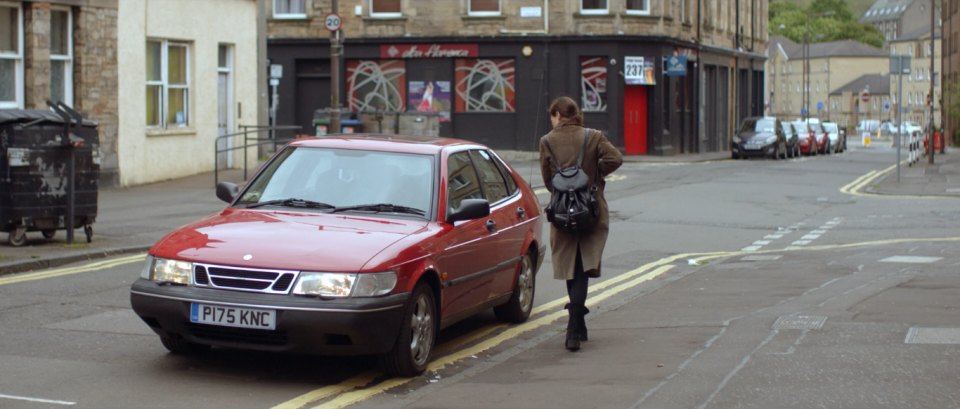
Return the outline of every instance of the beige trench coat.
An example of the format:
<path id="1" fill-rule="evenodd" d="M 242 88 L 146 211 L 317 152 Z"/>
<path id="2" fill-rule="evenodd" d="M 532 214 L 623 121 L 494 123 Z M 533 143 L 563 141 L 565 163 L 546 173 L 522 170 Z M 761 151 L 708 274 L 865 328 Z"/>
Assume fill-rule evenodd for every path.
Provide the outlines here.
<path id="1" fill-rule="evenodd" d="M 599 179 L 598 188 L 598 201 L 600 205 L 599 221 L 592 231 L 582 234 L 572 234 L 561 231 L 551 225 L 550 239 L 551 243 L 554 278 L 565 280 L 573 279 L 578 245 L 580 249 L 584 269 L 590 277 L 600 277 L 601 258 L 609 230 L 609 216 L 608 207 L 604 194 L 605 183 L 603 177 L 615 171 L 622 163 L 622 155 L 600 131 L 591 130 L 581 169 L 594 180 Z M 556 163 L 559 162 L 561 168 L 575 165 L 578 153 L 583 143 L 584 128 L 578 125 L 561 123 L 549 133 L 541 138 L 539 146 L 541 174 L 547 188 L 552 192 L 551 180 L 556 172 Z M 558 157 L 553 158 L 543 141 L 548 140 L 553 153 Z"/>

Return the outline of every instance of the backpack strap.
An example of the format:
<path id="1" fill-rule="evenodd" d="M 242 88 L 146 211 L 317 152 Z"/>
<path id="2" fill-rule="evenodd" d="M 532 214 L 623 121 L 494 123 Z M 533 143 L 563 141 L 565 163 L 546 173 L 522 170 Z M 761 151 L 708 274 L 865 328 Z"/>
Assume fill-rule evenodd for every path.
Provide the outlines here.
<path id="1" fill-rule="evenodd" d="M 576 164 L 577 168 L 582 168 L 583 157 L 588 143 L 589 137 L 590 128 L 584 128 L 584 136 L 581 148 L 578 154 L 577 160 Z M 557 157 L 549 143 L 548 138 L 544 137 L 542 139 L 547 148 L 551 155 L 554 159 L 556 169 L 558 172 L 562 170 L 562 168 Z"/>

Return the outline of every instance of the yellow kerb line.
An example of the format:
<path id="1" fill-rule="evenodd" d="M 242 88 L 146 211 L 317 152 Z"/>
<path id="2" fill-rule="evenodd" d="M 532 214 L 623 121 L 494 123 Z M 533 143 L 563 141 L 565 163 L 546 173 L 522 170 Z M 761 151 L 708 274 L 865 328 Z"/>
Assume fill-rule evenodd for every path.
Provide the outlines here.
<path id="1" fill-rule="evenodd" d="M 0 286 L 63 276 L 76 274 L 105 269 L 144 260 L 146 253 L 145 253 L 114 259 L 97 262 L 80 266 L 56 269 L 32 273 L 19 274 L 0 278 Z"/>

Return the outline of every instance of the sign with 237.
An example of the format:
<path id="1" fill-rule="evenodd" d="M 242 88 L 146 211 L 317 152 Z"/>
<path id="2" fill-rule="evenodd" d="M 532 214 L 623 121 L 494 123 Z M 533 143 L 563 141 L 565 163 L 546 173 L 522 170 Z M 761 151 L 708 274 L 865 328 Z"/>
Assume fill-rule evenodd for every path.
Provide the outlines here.
<path id="1" fill-rule="evenodd" d="M 643 56 L 624 56 L 624 77 L 627 85 L 655 85 L 655 82 L 653 74 L 653 61 L 647 61 Z"/>

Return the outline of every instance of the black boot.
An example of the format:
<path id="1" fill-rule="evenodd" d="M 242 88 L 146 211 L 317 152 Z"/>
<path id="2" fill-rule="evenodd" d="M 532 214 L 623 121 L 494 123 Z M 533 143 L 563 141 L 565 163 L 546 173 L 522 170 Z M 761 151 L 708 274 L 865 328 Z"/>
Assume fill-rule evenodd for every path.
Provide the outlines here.
<path id="1" fill-rule="evenodd" d="M 585 341 L 587 337 L 584 315 L 588 312 L 587 308 L 582 305 L 575 305 L 567 304 L 564 308 L 568 310 L 569 314 L 568 322 L 565 341 L 565 347 L 570 351 L 575 351 L 579 350 L 581 341 Z"/>

